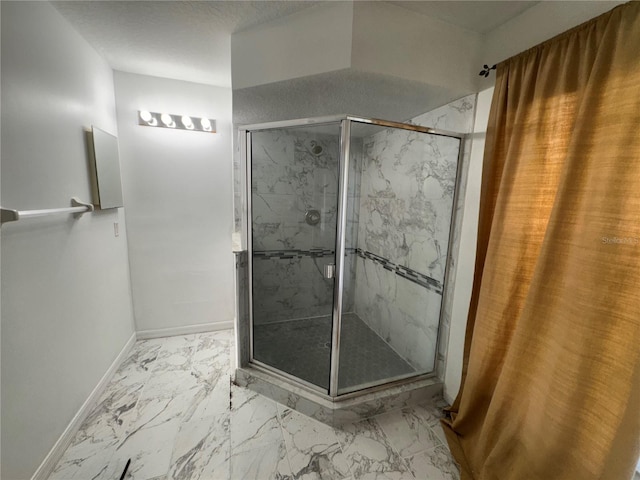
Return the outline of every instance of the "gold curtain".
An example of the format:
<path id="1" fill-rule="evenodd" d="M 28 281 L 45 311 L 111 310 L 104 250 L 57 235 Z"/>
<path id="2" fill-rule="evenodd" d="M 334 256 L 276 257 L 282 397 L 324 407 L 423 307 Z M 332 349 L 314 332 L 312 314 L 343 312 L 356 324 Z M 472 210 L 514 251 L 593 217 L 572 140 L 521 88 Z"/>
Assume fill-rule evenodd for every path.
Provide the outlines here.
<path id="1" fill-rule="evenodd" d="M 466 338 L 462 388 L 451 410 L 451 419 L 445 426 L 450 448 L 461 467 L 463 480 L 629 480 L 640 453 L 640 3 L 630 2 L 506 61 L 499 65 L 486 140 L 475 278 Z"/>

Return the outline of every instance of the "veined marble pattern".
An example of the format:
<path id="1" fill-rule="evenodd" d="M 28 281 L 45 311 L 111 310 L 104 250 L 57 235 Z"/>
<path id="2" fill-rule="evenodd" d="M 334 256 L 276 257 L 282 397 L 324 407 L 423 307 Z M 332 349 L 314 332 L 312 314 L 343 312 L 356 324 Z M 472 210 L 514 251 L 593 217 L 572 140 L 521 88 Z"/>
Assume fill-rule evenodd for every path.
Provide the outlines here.
<path id="1" fill-rule="evenodd" d="M 337 127 L 335 135 L 319 134 L 298 129 L 285 129 L 254 132 L 252 136 L 252 167 L 251 178 L 253 242 L 254 249 L 271 250 L 296 248 L 303 249 L 323 247 L 332 248 L 335 242 L 335 235 L 338 183 L 338 171 L 339 153 L 338 149 L 339 131 Z M 321 220 L 316 226 L 305 223 L 305 212 L 310 209 L 320 210 Z"/>
<path id="2" fill-rule="evenodd" d="M 129 357 L 118 370 L 95 409 L 87 419 L 49 478 L 53 480 L 110 480 L 119 477 L 128 458 L 133 459 L 126 479 L 149 480 L 306 479 L 432 479 L 452 480 L 460 478 L 439 430 L 439 404 L 409 407 L 336 428 L 317 421 L 257 393 L 229 383 L 233 331 L 223 331 L 137 342 Z"/>
<path id="3" fill-rule="evenodd" d="M 361 169 L 358 247 L 427 276 L 442 285 L 444 279 L 460 141 L 456 139 L 398 129 L 389 128 L 363 139 Z M 436 353 L 442 296 L 440 291 L 433 291 L 402 278 L 377 263 L 358 258 L 356 266 L 354 311 L 403 358 L 419 372 L 430 372 L 436 370 Z"/>
<path id="4" fill-rule="evenodd" d="M 266 251 L 283 250 L 335 249 L 337 199 L 338 195 L 339 129 L 336 124 L 334 135 L 314 132 L 314 126 L 304 130 L 296 128 L 261 131 L 252 133 L 252 229 L 253 249 Z M 324 264 L 335 263 L 331 258 L 305 258 L 287 259 L 254 259 L 253 276 L 254 322 L 258 324 L 327 314 L 332 309 L 333 283 L 323 277 Z M 305 212 L 314 209 L 320 211 L 320 222 L 314 226 L 305 222 Z"/>
<path id="5" fill-rule="evenodd" d="M 334 263 L 334 255 L 323 257 L 312 257 L 308 256 L 285 259 L 276 258 L 254 257 L 253 262 L 253 318 L 256 325 L 280 321 L 327 315 L 331 313 L 333 301 L 333 281 L 325 278 L 323 274 L 323 268 L 325 264 Z"/>
<path id="6" fill-rule="evenodd" d="M 355 310 L 362 319 L 406 361 L 418 371 L 424 373 L 433 371 L 435 367 L 435 359 L 437 343 L 441 295 L 395 274 L 376 262 L 358 258 L 356 274 L 356 295 Z"/>
<path id="7" fill-rule="evenodd" d="M 449 234 L 459 146 L 460 142 L 456 139 L 398 129 L 386 129 L 365 139 L 362 171 L 360 215 L 359 247 L 384 257 L 443 282 Z"/>
<path id="8" fill-rule="evenodd" d="M 250 354 L 249 295 L 248 260 L 248 254 L 246 250 L 235 252 L 235 283 L 236 305 L 235 309 L 236 315 L 235 319 L 236 349 L 235 361 L 236 367 L 242 367 L 248 364 L 250 359 Z"/>
<path id="9" fill-rule="evenodd" d="M 358 248 L 369 251 L 428 276 L 444 284 L 446 269 L 455 274 L 454 263 L 459 243 L 459 233 L 468 165 L 468 141 L 464 146 L 462 162 L 458 166 L 458 154 L 462 145 L 458 139 L 394 129 L 386 129 L 363 139 L 360 190 Z M 443 376 L 453 286 L 455 275 L 449 276 L 445 291 L 446 301 L 442 306 L 443 295 L 417 290 L 402 279 L 398 279 L 389 271 L 358 260 L 356 270 L 354 311 L 358 314 L 405 359 L 418 370 L 434 371 Z M 472 131 L 475 106 L 474 94 L 414 118 L 409 122 L 438 129 L 466 133 Z M 458 203 L 454 205 L 457 168 L 461 168 Z M 442 321 L 440 345 L 436 345 L 441 317 Z M 452 211 L 456 209 L 455 224 L 451 225 Z M 452 239 L 452 251 L 448 252 L 450 234 Z M 448 255 L 454 256 L 447 266 Z"/>
<path id="10" fill-rule="evenodd" d="M 464 202 L 470 158 L 471 138 L 467 137 L 463 143 L 463 154 L 460 165 L 460 182 L 458 188 L 458 200 L 455 206 L 455 223 L 451 226 L 452 236 L 451 249 L 449 253 L 448 280 L 443 293 L 443 304 L 442 308 L 440 344 L 438 348 L 437 373 L 440 378 L 444 375 L 445 361 L 449 337 L 449 330 L 456 276 L 456 263 L 460 242 L 460 234 L 462 222 Z M 475 115 L 476 95 L 472 94 L 414 118 L 412 123 L 450 131 L 454 131 L 467 134 L 472 132 Z"/>
<path id="11" fill-rule="evenodd" d="M 474 118 L 476 99 L 476 94 L 472 94 L 415 117 L 409 122 L 414 124 L 452 132 L 469 133 L 473 131 Z"/>

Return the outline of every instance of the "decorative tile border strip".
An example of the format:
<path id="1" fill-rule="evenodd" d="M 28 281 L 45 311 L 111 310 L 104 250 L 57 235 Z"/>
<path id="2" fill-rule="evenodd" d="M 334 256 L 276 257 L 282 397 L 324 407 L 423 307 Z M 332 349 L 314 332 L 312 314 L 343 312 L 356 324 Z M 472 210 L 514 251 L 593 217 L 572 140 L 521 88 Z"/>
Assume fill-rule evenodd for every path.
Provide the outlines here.
<path id="1" fill-rule="evenodd" d="M 364 251 L 358 247 L 355 252 L 362 258 L 371 260 L 381 265 L 385 269 L 391 271 L 400 276 L 412 282 L 422 286 L 439 294 L 442 294 L 443 288 L 441 283 L 437 280 L 414 270 L 404 266 L 396 264 L 385 258 L 368 251 Z"/>
<path id="2" fill-rule="evenodd" d="M 316 258 L 330 256 L 334 256 L 334 250 L 325 249 L 317 248 L 319 249 L 300 250 L 294 249 L 272 250 L 258 251 L 260 250 L 254 250 L 253 254 L 254 258 L 259 258 L 264 260 L 273 259 L 287 259 L 307 257 Z"/>
<path id="3" fill-rule="evenodd" d="M 404 266 L 393 263 L 388 259 L 368 251 L 365 251 L 359 248 L 347 248 L 346 254 L 351 254 L 356 253 L 359 257 L 370 260 L 381 265 L 385 269 L 414 283 L 422 286 L 441 295 L 443 290 L 441 282 L 419 272 Z M 334 250 L 317 248 L 319 249 L 300 250 L 296 249 L 270 250 L 255 250 L 253 253 L 254 258 L 259 258 L 263 260 L 276 259 L 288 259 L 308 257 L 315 258 L 334 256 Z"/>

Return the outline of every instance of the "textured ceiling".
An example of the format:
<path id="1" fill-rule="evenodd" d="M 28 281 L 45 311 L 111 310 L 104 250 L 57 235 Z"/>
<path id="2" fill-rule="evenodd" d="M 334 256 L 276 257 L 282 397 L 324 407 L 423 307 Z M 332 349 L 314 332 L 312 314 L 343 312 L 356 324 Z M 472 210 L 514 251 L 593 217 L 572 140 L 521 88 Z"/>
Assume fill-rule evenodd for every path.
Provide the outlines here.
<path id="1" fill-rule="evenodd" d="M 539 2 L 535 1 L 487 1 L 483 0 L 469 1 L 415 1 L 392 1 L 391 3 L 416 12 L 433 17 L 457 26 L 480 33 L 486 33 L 496 28 Z"/>
<path id="2" fill-rule="evenodd" d="M 92 46 L 101 53 L 114 69 L 135 73 L 190 81 L 221 86 L 231 86 L 230 34 L 266 22 L 292 14 L 321 3 L 316 1 L 145 1 L 54 1 L 53 5 Z M 392 3 L 477 32 L 487 32 L 538 2 L 523 1 L 401 1 Z"/>
<path id="3" fill-rule="evenodd" d="M 53 1 L 53 5 L 94 48 L 101 53 L 114 69 L 130 72 L 190 81 L 221 86 L 231 86 L 230 59 L 230 34 L 308 8 L 320 2 L 307 1 Z"/>

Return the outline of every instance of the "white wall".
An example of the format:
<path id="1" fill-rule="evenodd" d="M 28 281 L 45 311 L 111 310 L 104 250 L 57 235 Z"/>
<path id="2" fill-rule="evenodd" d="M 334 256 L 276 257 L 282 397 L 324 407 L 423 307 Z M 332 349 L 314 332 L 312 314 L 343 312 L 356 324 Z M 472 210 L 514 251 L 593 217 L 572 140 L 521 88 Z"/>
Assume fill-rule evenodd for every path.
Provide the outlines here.
<path id="1" fill-rule="evenodd" d="M 112 210 L 83 216 L 75 221 L 71 215 L 30 219 L 2 225 L 2 379 L 2 478 L 6 480 L 27 479 L 31 476 L 134 332 L 123 211 Z M 66 22 L 50 4 L 38 2 L 1 2 L 2 16 L 2 113 L 2 206 L 19 209 L 66 207 L 74 194 L 90 201 L 90 188 L 84 130 L 94 125 L 117 134 L 112 69 Z M 120 237 L 114 237 L 114 222 L 120 222 Z"/>
<path id="2" fill-rule="evenodd" d="M 351 40 L 353 17 L 353 4 L 349 2 L 327 2 L 327 3 L 233 34 L 231 38 L 232 83 L 234 89 L 242 88 L 348 68 L 351 62 Z"/>
<path id="3" fill-rule="evenodd" d="M 172 333 L 196 325 L 231 327 L 234 313 L 233 258 L 231 248 L 232 223 L 231 89 L 120 72 L 115 72 L 116 96 L 124 201 L 127 212 L 127 227 L 136 329 L 143 334 Z M 137 110 L 144 110 L 216 118 L 217 134 L 139 126 L 137 122 Z"/>
<path id="4" fill-rule="evenodd" d="M 481 34 L 467 30 L 386 2 L 338 2 L 324 3 L 289 16 L 259 25 L 232 35 L 231 44 L 232 81 L 234 90 L 347 69 L 353 71 L 390 76 L 455 92 L 446 101 L 477 91 L 478 80 L 479 54 L 483 38 Z M 365 90 L 376 86 L 365 83 L 359 86 Z M 308 97 L 318 95 L 318 91 L 310 91 Z"/>
<path id="5" fill-rule="evenodd" d="M 456 92 L 458 97 L 477 91 L 478 79 L 479 55 L 482 38 L 480 34 L 441 21 L 386 2 L 355 2 L 353 18 L 353 43 L 351 67 L 356 69 L 390 75 L 449 89 Z"/>
<path id="6" fill-rule="evenodd" d="M 492 87 L 479 93 L 477 99 L 469 166 L 464 202 L 463 218 L 460 236 L 460 244 L 456 268 L 453 301 L 445 375 L 445 385 L 444 390 L 446 399 L 451 403 L 455 397 L 460 387 L 466 324 L 473 283 L 478 221 L 480 193 L 485 137 L 490 107 L 494 88 Z"/>

